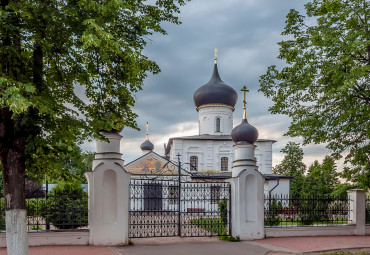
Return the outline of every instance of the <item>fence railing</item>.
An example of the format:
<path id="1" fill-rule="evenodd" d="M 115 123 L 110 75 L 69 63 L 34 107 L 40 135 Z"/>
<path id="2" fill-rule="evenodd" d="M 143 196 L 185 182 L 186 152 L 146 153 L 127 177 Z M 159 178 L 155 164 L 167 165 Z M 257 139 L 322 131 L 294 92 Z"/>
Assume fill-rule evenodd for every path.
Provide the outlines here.
<path id="1" fill-rule="evenodd" d="M 26 198 L 27 222 L 28 231 L 44 231 L 51 230 L 74 229 L 80 229 L 87 228 L 88 222 L 88 199 L 87 195 L 78 193 L 65 193 L 53 192 L 36 197 Z M 5 231 L 5 202 L 3 197 L 0 197 L 0 231 Z"/>
<path id="2" fill-rule="evenodd" d="M 370 196 L 367 196 L 366 199 L 366 215 L 365 217 L 366 221 L 366 225 L 370 225 Z"/>
<path id="3" fill-rule="evenodd" d="M 285 227 L 308 226 L 318 226 L 339 225 L 348 224 L 348 219 L 349 201 L 347 197 L 332 197 L 328 196 L 322 197 L 300 197 L 278 196 L 265 196 L 265 227 Z"/>

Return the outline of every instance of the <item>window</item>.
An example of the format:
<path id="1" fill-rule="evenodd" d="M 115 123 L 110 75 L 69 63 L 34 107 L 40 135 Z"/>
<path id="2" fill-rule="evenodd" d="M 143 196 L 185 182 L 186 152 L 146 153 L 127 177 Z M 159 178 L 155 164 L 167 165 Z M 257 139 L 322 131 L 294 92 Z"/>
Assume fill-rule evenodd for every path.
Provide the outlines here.
<path id="1" fill-rule="evenodd" d="M 176 204 L 178 201 L 178 197 L 179 191 L 178 193 L 179 187 L 180 186 L 170 185 L 168 188 L 168 203 L 171 204 Z"/>
<path id="2" fill-rule="evenodd" d="M 226 157 L 222 157 L 221 160 L 221 171 L 228 171 L 228 158 Z"/>
<path id="3" fill-rule="evenodd" d="M 216 132 L 220 132 L 220 118 L 216 118 Z"/>
<path id="4" fill-rule="evenodd" d="M 191 156 L 190 159 L 190 170 L 193 171 L 197 171 L 198 169 L 198 157 L 196 156 Z"/>
<path id="5" fill-rule="evenodd" d="M 221 187 L 219 186 L 211 186 L 211 202 L 212 204 L 216 204 L 220 202 L 221 192 Z"/>

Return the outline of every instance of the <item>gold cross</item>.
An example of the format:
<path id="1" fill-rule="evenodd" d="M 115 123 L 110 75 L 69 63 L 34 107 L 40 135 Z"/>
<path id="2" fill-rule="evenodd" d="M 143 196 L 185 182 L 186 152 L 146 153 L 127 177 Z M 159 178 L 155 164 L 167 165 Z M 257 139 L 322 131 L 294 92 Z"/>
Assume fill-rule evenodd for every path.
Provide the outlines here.
<path id="1" fill-rule="evenodd" d="M 245 85 L 244 85 L 242 89 L 240 90 L 244 92 L 243 108 L 243 119 L 247 119 L 246 112 L 246 92 L 250 92 L 249 91 Z"/>
<path id="2" fill-rule="evenodd" d="M 147 121 L 146 126 L 146 140 L 149 140 L 149 133 L 148 135 L 149 131 L 149 125 Z"/>
<path id="3" fill-rule="evenodd" d="M 214 48 L 214 56 L 215 64 L 217 64 L 217 58 L 218 54 L 217 56 L 218 50 L 217 48 Z"/>

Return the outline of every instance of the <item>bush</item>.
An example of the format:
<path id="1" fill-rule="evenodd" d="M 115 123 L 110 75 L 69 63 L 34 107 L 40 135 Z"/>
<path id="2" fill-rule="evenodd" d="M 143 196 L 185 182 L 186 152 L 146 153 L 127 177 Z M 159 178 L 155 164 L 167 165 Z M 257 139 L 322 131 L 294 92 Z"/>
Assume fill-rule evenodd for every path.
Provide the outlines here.
<path id="1" fill-rule="evenodd" d="M 30 199 L 26 199 L 26 204 L 27 216 L 39 216 L 40 213 L 43 205 L 45 204 L 45 198 L 28 198 Z"/>
<path id="2" fill-rule="evenodd" d="M 4 198 L 0 198 L 0 231 L 5 230 L 5 200 Z"/>
<path id="3" fill-rule="evenodd" d="M 57 185 L 52 189 L 49 197 L 44 204 L 41 204 L 41 216 L 48 222 L 58 229 L 74 229 L 88 225 L 88 200 L 87 195 L 84 191 L 80 184 L 75 182 L 71 183 L 62 182 Z"/>
<path id="4" fill-rule="evenodd" d="M 220 212 L 220 216 L 222 224 L 225 226 L 227 225 L 228 221 L 228 215 L 227 200 L 225 199 L 221 201 L 218 204 L 218 208 Z"/>
<path id="5" fill-rule="evenodd" d="M 282 205 L 281 201 L 277 202 L 276 199 L 269 199 L 268 202 L 268 208 L 265 210 L 267 210 L 265 213 L 265 226 L 275 226 L 280 224 L 280 215 L 282 212 Z"/>

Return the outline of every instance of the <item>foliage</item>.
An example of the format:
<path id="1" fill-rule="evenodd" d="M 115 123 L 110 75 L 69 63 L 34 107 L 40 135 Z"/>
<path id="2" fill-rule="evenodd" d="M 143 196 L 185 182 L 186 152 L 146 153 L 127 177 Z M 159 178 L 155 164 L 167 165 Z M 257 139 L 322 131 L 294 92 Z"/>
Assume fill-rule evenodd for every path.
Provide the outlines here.
<path id="1" fill-rule="evenodd" d="M 228 228 L 226 224 L 225 226 L 221 218 L 197 218 L 199 219 L 195 219 L 191 220 L 191 223 L 201 228 L 216 234 L 220 236 L 227 236 L 228 234 Z"/>
<path id="2" fill-rule="evenodd" d="M 26 200 L 26 204 L 27 216 L 39 216 L 42 209 L 46 209 L 45 204 L 46 199 L 44 198 L 40 198 L 30 198 Z"/>
<path id="3" fill-rule="evenodd" d="M 5 199 L 0 197 L 0 231 L 5 230 Z"/>
<path id="4" fill-rule="evenodd" d="M 52 189 L 50 196 L 41 207 L 41 215 L 46 221 L 51 223 L 55 228 L 60 229 L 73 229 L 86 226 L 88 225 L 88 203 L 87 194 L 83 190 L 81 186 L 78 182 L 70 183 L 65 182 L 61 182 Z"/>
<path id="5" fill-rule="evenodd" d="M 303 162 L 303 155 L 304 155 L 303 151 L 300 147 L 299 143 L 292 142 L 288 142 L 285 147 L 281 150 L 285 155 L 281 163 L 277 165 L 273 168 L 273 173 L 275 174 L 288 175 L 294 177 L 294 179 L 290 181 L 290 194 L 293 196 L 298 196 L 301 192 L 305 169 L 306 171 L 306 166 Z"/>
<path id="6" fill-rule="evenodd" d="M 34 198 L 43 197 L 45 196 L 45 192 L 44 191 L 40 185 L 32 181 L 27 181 L 26 180 L 25 185 L 26 198 Z"/>
<path id="7" fill-rule="evenodd" d="M 304 144 L 315 143 L 325 143 L 337 159 L 346 152 L 346 162 L 348 167 L 343 176 L 363 188 L 369 188 L 370 180 L 370 127 L 369 123 L 370 111 L 370 45 L 369 40 L 370 34 L 369 23 L 370 9 L 369 2 L 365 0 L 313 0 L 305 5 L 306 16 L 292 9 L 287 16 L 286 26 L 282 34 L 288 36 L 287 40 L 280 42 L 280 53 L 278 57 L 288 64 L 280 70 L 275 66 L 270 66 L 267 71 L 260 79 L 261 91 L 269 98 L 273 99 L 274 105 L 269 109 L 271 113 L 288 115 L 292 120 L 287 135 L 304 137 Z"/>
<path id="8" fill-rule="evenodd" d="M 331 193 L 330 195 L 332 196 L 339 197 L 346 197 L 347 195 L 347 190 L 355 188 L 355 186 L 351 184 L 345 183 L 339 183 Z"/>
<path id="9" fill-rule="evenodd" d="M 321 164 L 316 160 L 309 168 L 307 176 L 304 180 L 302 191 L 302 195 L 317 196 L 323 196 L 330 195 L 334 191 L 336 187 L 339 183 L 338 177 L 339 175 L 336 171 L 336 167 L 334 159 L 330 156 L 326 156 Z"/>
<path id="10" fill-rule="evenodd" d="M 240 241 L 240 237 L 238 236 L 234 237 L 230 235 L 228 236 L 218 236 L 218 239 L 225 241 L 232 242 L 238 242 Z"/>
<path id="11" fill-rule="evenodd" d="M 0 196 L 1 198 L 4 193 L 3 180 L 2 171 L 0 171 Z"/>
<path id="12" fill-rule="evenodd" d="M 220 212 L 220 216 L 222 223 L 226 226 L 228 222 L 228 209 L 227 200 L 225 199 L 221 201 L 218 204 L 218 208 Z"/>
<path id="13" fill-rule="evenodd" d="M 276 199 L 270 198 L 268 200 L 268 208 L 266 208 L 265 217 L 265 226 L 275 226 L 280 224 L 280 216 L 282 212 L 282 205 L 281 201 L 277 201 Z"/>
<path id="14" fill-rule="evenodd" d="M 16 173 L 9 175 L 9 165 L 2 163 L 2 170 L 11 184 L 4 183 L 6 192 L 13 195 L 12 206 L 23 209 L 23 177 L 27 168 L 27 175 L 37 174 L 41 175 L 64 174 L 65 159 L 79 159 L 79 151 L 74 149 L 84 141 L 104 138 L 99 131 L 119 130 L 124 127 L 138 128 L 134 119 L 138 116 L 131 110 L 135 102 L 134 94 L 142 89 L 144 81 L 148 74 L 157 74 L 160 70 L 156 63 L 143 55 L 143 50 L 153 33 L 167 34 L 162 26 L 165 22 L 180 24 L 177 14 L 180 7 L 188 0 L 127 1 L 119 0 L 98 1 L 90 0 L 68 1 L 11 1 L 5 0 L 0 5 L 0 87 L 2 92 L 0 96 L 0 161 L 7 163 L 5 159 L 13 157 Z M 18 183 L 17 187 L 9 187 Z"/>

